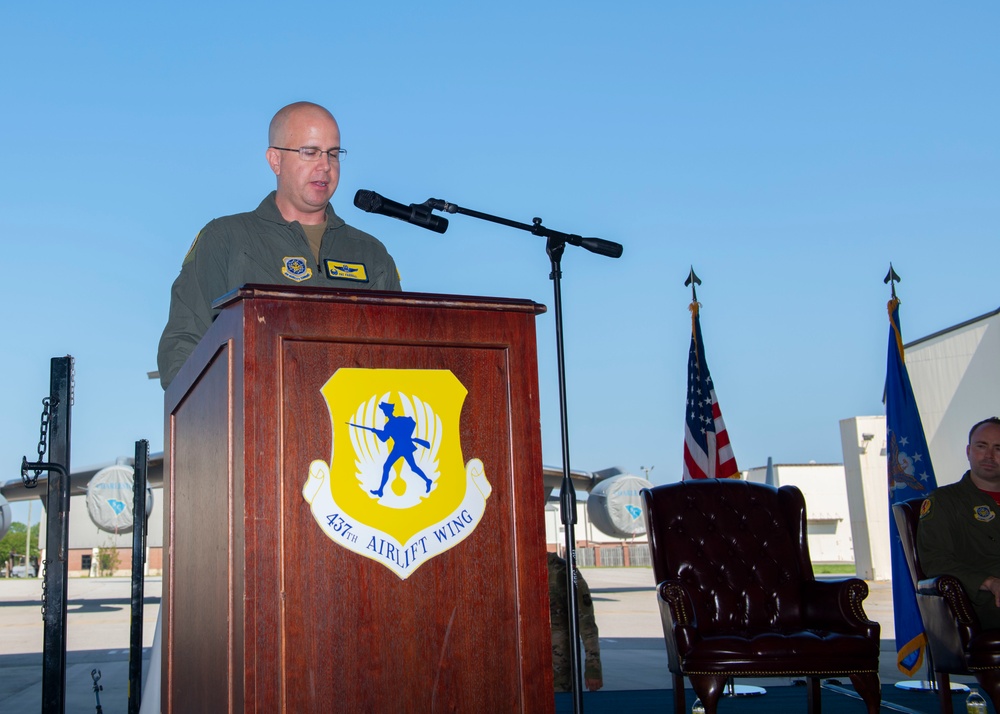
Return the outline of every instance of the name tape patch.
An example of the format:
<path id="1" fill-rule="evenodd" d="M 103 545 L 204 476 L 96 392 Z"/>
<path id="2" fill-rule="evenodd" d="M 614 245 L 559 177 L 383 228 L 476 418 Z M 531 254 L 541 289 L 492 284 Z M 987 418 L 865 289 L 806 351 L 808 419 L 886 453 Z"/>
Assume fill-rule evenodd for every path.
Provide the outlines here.
<path id="1" fill-rule="evenodd" d="M 325 264 L 327 277 L 331 279 L 343 279 L 361 282 L 369 282 L 366 267 L 363 263 L 355 263 L 333 260 L 326 260 Z"/>

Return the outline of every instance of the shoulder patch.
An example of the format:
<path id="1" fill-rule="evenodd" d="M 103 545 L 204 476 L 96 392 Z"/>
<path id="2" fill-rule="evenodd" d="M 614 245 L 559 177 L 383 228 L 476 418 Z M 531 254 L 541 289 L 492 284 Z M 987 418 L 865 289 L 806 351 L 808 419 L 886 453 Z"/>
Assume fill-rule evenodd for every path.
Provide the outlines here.
<path id="1" fill-rule="evenodd" d="M 283 260 L 282 274 L 287 278 L 295 282 L 301 282 L 307 280 L 312 277 L 312 270 L 308 266 L 305 258 L 298 256 L 289 257 L 285 256 Z"/>
<path id="2" fill-rule="evenodd" d="M 993 509 L 988 505 L 982 505 L 974 507 L 974 517 L 978 522 L 988 523 L 995 519 L 996 515 Z"/>
<path id="3" fill-rule="evenodd" d="M 355 263 L 328 259 L 324 262 L 328 279 L 342 279 L 368 283 L 369 281 L 365 264 L 361 263 Z"/>
<path id="4" fill-rule="evenodd" d="M 195 250 L 202 232 L 203 231 L 199 231 L 189 248 L 182 262 L 182 266 L 187 264 L 193 258 Z"/>
<path id="5" fill-rule="evenodd" d="M 919 514 L 919 518 L 922 519 L 929 517 L 931 513 L 932 507 L 932 499 L 924 499 L 920 507 Z"/>

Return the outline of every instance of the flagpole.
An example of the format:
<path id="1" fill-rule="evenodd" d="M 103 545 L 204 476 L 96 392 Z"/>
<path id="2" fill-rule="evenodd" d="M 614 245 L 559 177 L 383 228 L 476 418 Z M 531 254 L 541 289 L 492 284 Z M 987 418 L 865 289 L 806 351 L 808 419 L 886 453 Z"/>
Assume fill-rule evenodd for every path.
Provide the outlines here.
<path id="1" fill-rule="evenodd" d="M 702 283 L 692 268 L 684 285 L 692 288 L 692 301 L 689 307 L 692 322 L 688 366 L 687 403 L 685 407 L 684 458 L 682 476 L 683 480 L 710 478 L 740 478 L 740 474 L 729 438 L 707 363 L 700 325 L 700 304 L 697 299 L 696 286 Z"/>
<path id="2" fill-rule="evenodd" d="M 909 668 L 904 663 L 911 657 L 924 658 L 927 670 L 927 679 L 895 682 L 895 688 L 911 691 L 938 691 L 933 664 L 916 600 L 915 592 L 891 509 L 894 503 L 929 493 L 937 485 L 917 406 L 906 369 L 898 310 L 900 302 L 896 294 L 895 285 L 902 280 L 891 264 L 883 282 L 890 285 L 890 300 L 887 306 L 890 324 L 885 393 L 887 452 L 887 468 L 890 516 L 890 546 L 892 562 L 893 612 L 896 636 L 897 666 L 904 674 L 913 674 L 918 667 Z M 911 453 L 926 455 L 927 459 L 922 477 L 918 480 L 915 468 L 903 464 L 915 462 L 921 455 L 911 461 L 902 448 Z M 952 691 L 968 690 L 965 685 L 952 683 Z"/>
<path id="3" fill-rule="evenodd" d="M 692 343 L 689 355 L 688 398 L 686 421 L 684 478 L 723 478 L 738 477 L 739 472 L 734 457 L 721 458 L 719 450 L 728 448 L 728 438 L 721 417 L 721 409 L 716 416 L 714 409 L 717 405 L 709 374 L 700 332 L 699 309 L 696 286 L 703 283 L 691 267 L 684 285 L 691 287 Z M 766 695 L 766 689 L 755 685 L 738 685 L 733 677 L 728 677 L 723 690 L 723 697 L 747 697 Z M 698 442 L 694 432 L 699 431 L 699 425 L 694 422 L 695 414 L 707 407 L 700 430 L 705 432 L 704 443 Z M 699 466 L 695 453 L 703 450 L 705 462 Z M 722 426 L 717 434 L 716 426 Z"/>

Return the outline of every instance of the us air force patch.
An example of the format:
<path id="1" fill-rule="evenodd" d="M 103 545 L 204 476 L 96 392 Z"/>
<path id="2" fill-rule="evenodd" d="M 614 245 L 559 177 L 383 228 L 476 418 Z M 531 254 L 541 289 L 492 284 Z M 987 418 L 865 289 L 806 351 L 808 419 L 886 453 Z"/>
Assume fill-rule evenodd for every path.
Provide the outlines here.
<path id="1" fill-rule="evenodd" d="M 991 522 L 996 516 L 995 512 L 987 505 L 982 505 L 974 508 L 974 516 L 976 520 L 984 523 Z"/>
<path id="2" fill-rule="evenodd" d="M 404 580 L 430 559 L 459 544 L 477 528 L 492 490 L 480 459 L 464 461 L 460 440 L 460 416 L 467 391 L 450 370 L 373 370 L 346 368 L 338 370 L 321 389 L 330 412 L 333 438 L 331 461 L 313 460 L 302 493 L 320 527 L 335 543 L 384 565 Z"/>
<path id="3" fill-rule="evenodd" d="M 301 282 L 307 280 L 312 277 L 312 270 L 308 267 L 307 262 L 304 257 L 284 257 L 283 260 L 282 274 L 287 278 L 296 282 Z"/>
<path id="4" fill-rule="evenodd" d="M 335 279 L 344 279 L 362 282 L 369 282 L 366 267 L 363 263 L 354 263 L 332 260 L 326 260 L 325 265 L 328 278 Z"/>

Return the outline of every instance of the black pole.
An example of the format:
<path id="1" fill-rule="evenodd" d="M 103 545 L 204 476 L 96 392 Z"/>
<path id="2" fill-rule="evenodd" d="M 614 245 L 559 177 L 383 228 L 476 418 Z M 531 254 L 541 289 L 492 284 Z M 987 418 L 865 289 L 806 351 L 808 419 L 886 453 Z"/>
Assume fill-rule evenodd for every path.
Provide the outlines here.
<path id="1" fill-rule="evenodd" d="M 561 258 L 565 248 L 565 241 L 560 238 L 550 236 L 547 240 L 546 250 L 551 262 L 550 278 L 553 282 L 557 364 L 563 474 L 560 490 L 561 519 L 564 526 L 567 569 L 567 609 L 568 615 L 573 704 L 575 713 L 583 713 L 581 657 L 581 645 L 579 635 L 579 613 L 577 593 L 577 567 L 575 525 L 577 521 L 577 498 L 571 478 L 566 390 L 561 285 Z"/>
<path id="2" fill-rule="evenodd" d="M 103 691 L 103 685 L 100 685 L 99 682 L 102 676 L 100 670 L 96 669 L 92 669 L 91 675 L 93 683 L 93 690 L 96 700 L 96 714 L 103 714 L 103 709 L 100 700 L 100 692 Z"/>
<path id="3" fill-rule="evenodd" d="M 128 714 L 137 714 L 140 710 L 142 687 L 142 650 L 144 595 L 144 572 L 147 525 L 146 501 L 147 495 L 149 444 L 147 440 L 140 440 L 135 443 L 135 452 L 133 490 L 133 523 L 131 589 L 131 620 L 129 666 L 129 687 Z"/>
<path id="4" fill-rule="evenodd" d="M 50 398 L 50 412 L 48 428 L 48 445 L 49 463 L 42 464 L 48 471 L 46 503 L 46 555 L 43 564 L 43 615 L 44 627 L 42 697 L 42 714 L 65 714 L 66 662 L 66 628 L 69 532 L 71 411 L 73 400 L 73 357 L 67 356 L 51 359 Z"/>

